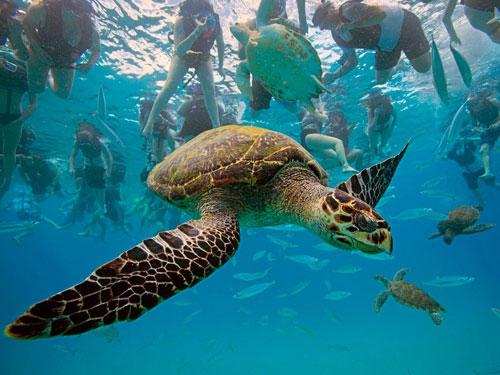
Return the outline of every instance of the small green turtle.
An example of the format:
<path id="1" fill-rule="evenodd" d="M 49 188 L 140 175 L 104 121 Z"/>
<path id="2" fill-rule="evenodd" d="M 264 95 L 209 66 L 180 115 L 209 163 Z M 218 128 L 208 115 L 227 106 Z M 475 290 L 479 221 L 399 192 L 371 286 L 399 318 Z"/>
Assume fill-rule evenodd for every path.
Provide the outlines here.
<path id="1" fill-rule="evenodd" d="M 377 314 L 389 296 L 392 295 L 396 301 L 404 305 L 429 312 L 431 319 L 436 325 L 440 325 L 442 322 L 442 318 L 439 312 L 446 310 L 439 305 L 440 304 L 418 287 L 402 280 L 409 269 L 405 268 L 398 271 L 394 276 L 393 280 L 389 281 L 386 277 L 379 275 L 375 276 L 375 280 L 379 281 L 389 289 L 380 292 L 375 301 L 375 310 Z"/>
<path id="2" fill-rule="evenodd" d="M 318 98 L 321 93 L 328 90 L 321 82 L 322 74 L 321 61 L 316 51 L 312 45 L 304 36 L 281 24 L 272 22 L 271 17 L 274 0 L 262 0 L 257 13 L 256 29 L 252 30 L 244 24 L 236 23 L 230 27 L 231 32 L 245 48 L 246 58 L 238 66 L 235 80 L 239 89 L 247 99 L 253 100 L 253 96 L 250 81 L 250 74 L 254 76 L 270 94 L 281 100 L 288 101 L 299 100 L 314 117 L 321 121 L 326 121 L 327 117 L 324 113 L 320 113 L 314 106 L 311 99 Z"/>
<path id="3" fill-rule="evenodd" d="M 465 206 L 460 206 L 447 213 L 449 220 L 444 220 L 438 223 L 438 228 L 439 232 L 429 237 L 430 240 L 444 235 L 444 242 L 449 245 L 451 244 L 455 236 L 462 234 L 472 234 L 488 230 L 496 226 L 496 224 L 478 224 L 474 225 L 478 218 L 479 220 L 481 207 Z"/>
<path id="4" fill-rule="evenodd" d="M 34 305 L 6 329 L 5 333 L 11 337 L 23 339 L 78 334 L 120 321 L 134 320 L 163 301 L 203 280 L 228 261 L 237 250 L 240 239 L 240 227 L 260 227 L 290 223 L 304 227 L 331 245 L 346 250 L 359 250 L 369 253 L 392 252 L 392 238 L 389 225 L 373 208 L 384 193 L 407 147 L 396 156 L 362 171 L 334 188 L 329 187 L 327 174 L 314 158 L 294 140 L 284 134 L 256 127 L 229 125 L 204 132 L 175 150 L 153 169 L 148 178 L 148 186 L 164 200 L 190 214 L 194 219 L 148 239 L 101 266 L 84 281 Z"/>

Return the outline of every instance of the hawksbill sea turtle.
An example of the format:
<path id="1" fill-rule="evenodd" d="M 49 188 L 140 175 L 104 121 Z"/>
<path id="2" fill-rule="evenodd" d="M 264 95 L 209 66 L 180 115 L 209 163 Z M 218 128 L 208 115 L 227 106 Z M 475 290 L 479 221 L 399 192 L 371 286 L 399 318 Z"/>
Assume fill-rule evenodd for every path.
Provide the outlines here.
<path id="1" fill-rule="evenodd" d="M 284 101 L 292 101 L 299 100 L 308 111 L 316 118 L 321 121 L 326 121 L 327 117 L 324 113 L 320 113 L 314 106 L 311 99 L 316 98 L 324 91 L 330 91 L 321 83 L 322 73 L 321 62 L 316 51 L 310 42 L 302 35 L 280 23 L 271 23 L 271 17 L 274 0 L 262 0 L 257 11 L 256 29 L 252 30 L 243 24 L 237 23 L 230 27 L 231 32 L 241 44 L 245 46 L 246 58 L 237 67 L 235 80 L 237 85 L 243 95 L 249 100 L 253 100 L 253 96 L 250 83 L 250 73 L 254 76 L 272 96 Z"/>
<path id="2" fill-rule="evenodd" d="M 447 213 L 449 219 L 438 222 L 438 228 L 439 232 L 429 237 L 429 239 L 433 239 L 442 236 L 445 243 L 449 245 L 451 244 L 455 236 L 462 234 L 472 234 L 488 230 L 496 226 L 496 224 L 473 224 L 480 218 L 480 207 L 464 206 L 460 206 Z"/>
<path id="3" fill-rule="evenodd" d="M 4 330 L 9 337 L 24 339 L 77 334 L 120 321 L 134 320 L 166 299 L 204 279 L 229 260 L 236 251 L 240 240 L 240 227 L 259 227 L 290 223 L 303 226 L 329 244 L 345 250 L 359 250 L 369 253 L 392 252 L 392 238 L 389 225 L 373 208 L 387 188 L 407 146 L 399 154 L 361 172 L 335 188 L 329 188 L 327 174 L 308 152 L 295 141 L 284 134 L 256 127 L 229 125 L 204 132 L 174 151 L 153 169 L 148 178 L 148 187 L 167 202 L 184 210 L 195 218 L 171 230 L 160 232 L 100 267 L 83 282 L 34 305 Z"/>
<path id="4" fill-rule="evenodd" d="M 440 325 L 442 322 L 442 318 L 439 312 L 446 310 L 438 304 L 439 303 L 432 298 L 425 292 L 416 286 L 405 281 L 402 280 L 409 269 L 405 268 L 398 271 L 394 276 L 393 280 L 389 281 L 386 277 L 379 275 L 375 276 L 375 280 L 379 281 L 388 289 L 381 292 L 377 297 L 375 303 L 375 310 L 377 314 L 389 296 L 392 295 L 396 301 L 404 305 L 429 312 L 431 319 L 436 325 Z"/>

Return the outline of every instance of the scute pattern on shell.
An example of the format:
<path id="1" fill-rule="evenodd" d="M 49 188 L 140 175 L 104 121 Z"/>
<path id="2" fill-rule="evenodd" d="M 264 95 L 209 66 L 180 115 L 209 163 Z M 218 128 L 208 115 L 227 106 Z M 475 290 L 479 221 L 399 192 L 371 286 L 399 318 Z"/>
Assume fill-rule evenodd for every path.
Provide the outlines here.
<path id="1" fill-rule="evenodd" d="M 312 74 L 321 80 L 322 75 L 321 62 L 316 51 L 310 42 L 300 34 L 282 25 L 274 24 L 259 28 L 258 33 L 252 36 L 246 48 L 246 54 L 251 73 L 273 96 L 282 100 L 295 100 L 301 97 L 318 98 L 322 91 L 311 77 Z"/>
<path id="2" fill-rule="evenodd" d="M 211 188 L 231 184 L 246 184 L 256 186 L 264 185 L 286 164 L 293 161 L 298 161 L 308 166 L 326 186 L 328 179 L 326 172 L 304 148 L 291 138 L 283 134 L 265 129 L 247 126 L 230 125 L 204 132 L 182 146 L 166 157 L 163 162 L 155 166 L 148 179 L 149 188 L 169 201 L 176 201 L 198 196 Z"/>
<path id="3" fill-rule="evenodd" d="M 461 232 L 466 228 L 472 225 L 478 220 L 480 216 L 480 212 L 476 208 L 469 206 L 461 206 L 456 208 L 448 213 L 449 220 L 442 221 L 438 224 L 438 228 L 442 233 L 447 229 L 451 229 L 457 234 Z"/>
<path id="4" fill-rule="evenodd" d="M 394 298 L 399 302 L 410 307 L 430 312 L 446 311 L 439 304 L 439 303 L 418 287 L 403 280 L 395 280 L 390 283 L 390 287 L 389 289 Z"/>

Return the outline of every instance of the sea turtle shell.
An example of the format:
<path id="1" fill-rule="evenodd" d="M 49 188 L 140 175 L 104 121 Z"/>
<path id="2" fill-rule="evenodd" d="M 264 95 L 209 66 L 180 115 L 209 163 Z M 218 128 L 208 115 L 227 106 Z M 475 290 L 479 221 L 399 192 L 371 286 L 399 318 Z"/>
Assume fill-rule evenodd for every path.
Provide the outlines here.
<path id="1" fill-rule="evenodd" d="M 148 178 L 148 184 L 151 189 L 168 201 L 182 207 L 180 203 L 184 200 L 197 197 L 215 187 L 230 185 L 246 184 L 259 187 L 268 183 L 279 170 L 288 163 L 297 162 L 309 167 L 324 185 L 328 187 L 328 178 L 326 173 L 314 158 L 305 149 L 292 139 L 280 133 L 256 127 L 229 125 L 207 131 L 178 148 L 153 169 Z"/>
<path id="2" fill-rule="evenodd" d="M 276 98 L 287 101 L 291 101 L 303 98 L 317 98 L 323 91 L 312 76 L 320 80 L 322 76 L 321 62 L 316 51 L 310 42 L 302 35 L 280 24 L 272 24 L 260 27 L 252 33 L 246 48 L 246 55 L 250 71 L 255 78 Z"/>
<path id="3" fill-rule="evenodd" d="M 438 229 L 443 233 L 446 229 L 450 229 L 457 234 L 461 232 L 475 223 L 479 219 L 480 215 L 479 210 L 473 207 L 469 206 L 461 206 L 456 208 L 448 213 L 449 220 L 442 221 L 438 225 Z"/>
<path id="4" fill-rule="evenodd" d="M 389 291 L 397 301 L 404 305 L 414 308 L 430 312 L 446 311 L 439 305 L 440 304 L 418 287 L 403 280 L 395 280 L 390 283 Z"/>

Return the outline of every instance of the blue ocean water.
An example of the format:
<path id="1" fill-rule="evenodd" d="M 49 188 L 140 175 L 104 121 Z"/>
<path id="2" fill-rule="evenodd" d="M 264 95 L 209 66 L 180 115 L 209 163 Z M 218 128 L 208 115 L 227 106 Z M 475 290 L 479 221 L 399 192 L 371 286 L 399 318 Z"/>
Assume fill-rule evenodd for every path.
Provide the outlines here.
<path id="1" fill-rule="evenodd" d="M 161 304 L 136 321 L 76 336 L 22 342 L 0 336 L 0 373 L 5 374 L 135 374 L 142 372 L 173 374 L 412 374 L 500 374 L 500 320 L 490 309 L 500 308 L 498 227 L 476 235 L 458 237 L 449 247 L 440 238 L 429 242 L 428 237 L 436 231 L 437 221 L 424 218 L 409 220 L 390 219 L 409 208 L 431 208 L 442 215 L 460 205 L 477 203 L 465 184 L 459 167 L 450 161 L 438 161 L 433 156 L 443 132 L 468 94 L 447 47 L 447 38 L 440 19 L 445 4 L 403 2 L 420 16 L 427 35 L 433 34 L 441 51 L 450 86 L 450 105 L 442 105 L 433 88 L 431 74 L 419 75 L 412 70 L 398 72 L 381 90 L 390 94 L 398 112 L 397 126 L 389 143 L 393 155 L 413 136 L 412 143 L 395 176 L 388 194 L 396 196 L 379 210 L 390 223 L 394 240 L 394 259 L 381 261 L 338 250 L 324 252 L 316 247 L 321 241 L 308 232 L 257 228 L 242 231 L 240 247 L 233 259 L 204 281 Z M 146 161 L 137 121 L 140 98 L 161 88 L 172 51 L 166 37 L 170 22 L 175 20 L 177 9 L 161 2 L 133 0 L 99 0 L 95 1 L 104 52 L 98 65 L 85 76 L 78 74 L 70 99 L 59 100 L 48 90 L 40 96 L 38 110 L 27 122 L 38 134 L 34 149 L 56 161 L 62 171 L 62 186 L 69 192 L 66 198 L 52 197 L 39 205 L 44 215 L 60 223 L 65 218 L 59 208 L 74 192 L 72 177 L 68 173 L 68 161 L 76 125 L 83 118 L 93 122 L 99 85 L 103 85 L 107 99 L 108 121 L 126 145 L 110 147 L 126 157 L 127 175 L 121 191 L 127 207 L 144 193 L 138 177 Z M 104 239 L 79 236 L 83 223 L 59 231 L 42 222 L 16 246 L 10 233 L 0 233 L 2 259 L 0 324 L 5 327 L 32 304 L 83 280 L 97 267 L 156 233 L 158 228 L 142 226 L 140 214 L 126 218 L 133 228 L 128 235 L 110 228 Z M 464 44 L 459 48 L 472 66 L 474 91 L 500 90 L 499 47 L 470 27 L 458 8 L 456 26 Z M 408 308 L 389 298 L 379 315 L 374 312 L 374 300 L 383 287 L 372 278 L 379 274 L 389 277 L 404 266 L 410 269 L 404 279 L 424 289 L 446 309 L 441 326 L 435 326 L 425 312 Z M 343 92 L 330 98 L 340 103 L 349 121 L 358 125 L 350 141 L 362 148 L 367 144 L 363 131 L 367 117 L 360 105 L 362 96 L 374 87 L 373 52 L 362 52 L 358 69 L 337 82 Z M 230 76 L 224 83 L 215 75 L 227 109 L 237 111 L 240 123 L 260 126 L 297 136 L 301 129 L 296 117 L 277 103 L 256 119 L 251 118 Z M 250 17 L 257 1 L 212 1 L 221 18 L 228 47 L 226 69 L 233 74 L 238 61 L 233 52 L 237 43 L 226 28 L 232 22 Z M 320 53 L 325 69 L 334 68 L 340 53 L 328 33 L 311 28 L 309 36 Z M 480 223 L 499 223 L 500 193 L 481 183 L 480 188 L 485 200 Z M 474 276 L 475 282 L 458 287 L 440 288 L 422 284 L 440 275 Z M 435 189 L 449 194 L 450 198 L 431 198 L 421 194 L 423 183 L 439 177 L 446 177 Z M 330 263 L 317 271 L 286 258 L 295 255 L 310 255 Z M 232 295 L 257 283 L 273 283 L 265 291 L 247 299 L 235 299 Z M 6 207 L 25 186 L 17 176 L 3 202 Z M 247 282 L 232 277 L 236 274 L 260 272 L 271 269 L 264 278 Z M 331 301 L 323 297 L 332 291 L 350 291 L 348 298 Z M 14 210 L 5 207 L 0 215 L 3 222 L 17 221 Z M 498 148 L 493 155 L 493 172 L 500 174 Z M 334 168 L 332 185 L 347 178 Z M 340 268 L 357 266 L 361 271 L 353 273 L 334 272 Z M 271 241 L 274 237 L 293 246 L 284 248 Z M 307 287 L 298 293 L 281 297 L 301 285 Z M 296 19 L 295 4 L 289 4 L 289 16 Z M 171 103 L 177 104 L 182 98 L 181 90 Z M 254 260 L 255 253 L 265 251 L 264 257 Z M 315 4 L 308 4 L 309 16 Z"/>

